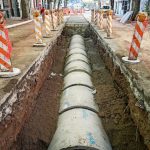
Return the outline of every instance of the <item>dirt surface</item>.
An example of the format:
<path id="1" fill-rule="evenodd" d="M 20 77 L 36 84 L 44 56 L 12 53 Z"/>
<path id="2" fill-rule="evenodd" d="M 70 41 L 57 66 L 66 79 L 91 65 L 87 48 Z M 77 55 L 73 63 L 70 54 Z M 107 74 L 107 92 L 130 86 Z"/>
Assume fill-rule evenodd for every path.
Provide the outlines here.
<path id="1" fill-rule="evenodd" d="M 88 39 L 86 39 L 86 45 L 88 48 L 88 53 L 91 61 L 93 72 L 92 77 L 93 75 L 93 83 L 97 91 L 96 97 L 96 101 L 98 105 L 100 110 L 99 115 L 102 120 L 105 129 L 112 145 L 113 149 L 114 150 L 147 150 L 146 146 L 143 144 L 143 140 L 141 136 L 139 134 L 138 129 L 131 118 L 130 113 L 130 111 L 128 105 L 127 96 L 124 92 L 120 90 L 114 82 L 112 77 L 108 70 L 106 68 L 101 58 L 100 58 L 98 50 L 94 47 L 92 40 Z"/>
<path id="2" fill-rule="evenodd" d="M 11 78 L 0 78 L 0 98 L 2 98 L 5 94 L 10 92 L 10 91 L 14 85 L 18 80 L 25 72 L 29 67 L 35 60 L 40 54 L 43 50 L 45 48 L 41 47 L 33 47 L 33 45 L 36 41 L 35 40 L 34 28 L 34 24 L 32 21 L 31 23 L 13 28 L 9 29 L 9 34 L 11 42 L 12 42 L 13 48 L 11 59 L 13 67 L 15 67 L 21 69 L 22 73 L 19 76 Z M 53 37 L 53 35 L 60 31 L 54 31 L 50 34 L 52 34 L 51 38 L 44 38 L 43 41 L 45 43 L 49 43 Z M 43 29 L 43 34 L 44 32 L 44 27 Z"/>
<path id="3" fill-rule="evenodd" d="M 51 140 L 56 129 L 57 121 L 58 117 L 59 103 L 61 92 L 63 82 L 63 78 L 62 73 L 63 75 L 64 58 L 66 54 L 66 51 L 65 46 L 59 45 L 56 49 L 55 57 L 56 59 L 53 65 L 48 77 L 44 83 L 42 88 L 39 93 L 37 100 L 36 98 L 37 103 L 34 109 L 30 118 L 26 123 L 22 131 L 19 136 L 16 145 L 18 146 L 14 149 L 23 150 L 47 150 L 47 148 Z"/>

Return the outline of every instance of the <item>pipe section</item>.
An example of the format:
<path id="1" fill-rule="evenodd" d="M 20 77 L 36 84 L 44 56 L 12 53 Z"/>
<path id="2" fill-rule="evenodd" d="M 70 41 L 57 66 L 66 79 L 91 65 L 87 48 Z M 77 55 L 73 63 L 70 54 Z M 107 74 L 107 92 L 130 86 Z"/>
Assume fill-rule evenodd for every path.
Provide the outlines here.
<path id="1" fill-rule="evenodd" d="M 71 41 L 68 54 L 66 58 L 66 62 L 64 71 L 65 75 L 64 80 L 64 86 L 61 98 L 60 104 L 58 124 L 57 129 L 49 147 L 48 150 L 105 150 L 112 150 L 110 143 L 101 123 L 101 121 L 97 114 L 98 110 L 97 104 L 95 102 L 93 92 L 93 86 L 90 75 L 92 71 L 90 67 L 88 58 L 85 49 L 83 37 L 79 35 L 74 35 L 71 39 Z"/>
<path id="2" fill-rule="evenodd" d="M 77 72 L 72 72 L 68 74 L 64 77 L 64 89 L 65 89 L 72 86 L 77 85 L 82 85 L 88 87 L 92 89 L 94 89 L 93 84 L 92 84 L 90 75 L 87 74 L 87 73 L 79 71 L 75 71 Z"/>
<path id="3" fill-rule="evenodd" d="M 80 44 L 81 43 L 75 43 L 71 45 L 70 45 L 69 49 L 72 50 L 70 49 L 79 48 L 85 50 L 85 46 Z"/>
<path id="4" fill-rule="evenodd" d="M 75 149 L 82 150 L 111 150 L 111 148 L 107 136 L 104 131 L 100 120 L 97 114 L 91 111 L 85 109 L 81 109 L 77 108 L 79 109 L 74 109 L 67 111 L 63 113 L 59 116 L 58 125 L 58 127 L 52 141 L 50 146 L 49 146 L 48 150 L 77 150 Z"/>
<path id="5" fill-rule="evenodd" d="M 76 85 L 78 86 L 73 86 L 63 91 L 62 96 L 60 102 L 60 106 L 59 113 L 61 113 L 70 109 L 75 108 L 73 107 L 80 108 L 85 108 L 91 110 L 95 112 L 98 112 L 98 107 L 94 101 L 94 95 L 92 93 L 93 90 L 87 87 L 83 86 L 82 86 Z"/>
<path id="6" fill-rule="evenodd" d="M 78 60 L 80 61 L 76 60 L 78 61 L 73 61 L 71 62 L 67 65 L 66 66 L 64 70 L 65 75 L 73 71 L 78 71 L 76 70 L 80 71 L 79 70 L 87 73 L 91 75 L 91 71 L 92 72 L 90 67 L 88 66 L 90 65 L 83 61 Z"/>
<path id="7" fill-rule="evenodd" d="M 87 63 L 88 65 L 89 62 L 87 57 L 81 54 L 74 54 L 72 55 L 66 59 L 66 65 L 71 62 L 79 60 Z"/>
<path id="8" fill-rule="evenodd" d="M 71 50 L 70 50 L 67 55 L 68 58 L 70 55 L 77 54 L 81 54 L 85 56 L 87 56 L 86 52 L 85 51 L 85 50 L 79 48 L 75 48 Z"/>

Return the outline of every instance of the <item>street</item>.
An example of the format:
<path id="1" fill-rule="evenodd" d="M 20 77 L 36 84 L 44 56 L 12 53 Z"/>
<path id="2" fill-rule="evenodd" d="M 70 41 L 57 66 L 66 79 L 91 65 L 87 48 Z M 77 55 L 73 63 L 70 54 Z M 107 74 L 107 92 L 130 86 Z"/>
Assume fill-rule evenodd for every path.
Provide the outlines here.
<path id="1" fill-rule="evenodd" d="M 103 27 L 100 26 L 100 11 L 95 11 L 92 15 L 92 11 L 86 11 L 83 13 L 73 14 L 64 16 L 64 21 L 54 20 L 54 29 L 52 29 L 52 23 L 50 19 L 50 31 L 47 24 L 41 23 L 42 17 L 35 14 L 34 19 L 25 24 L 14 27 L 10 27 L 8 30 L 13 49 L 11 53 L 11 58 L 12 66 L 20 69 L 22 74 L 9 78 L 0 78 L 0 149 L 25 150 L 57 150 L 64 149 L 68 150 L 75 149 L 120 150 L 150 150 L 150 135 L 149 116 L 150 104 L 149 100 L 150 96 L 150 51 L 150 25 L 148 24 L 144 33 L 139 34 L 144 35 L 142 40 L 138 35 L 138 42 L 134 40 L 138 33 L 134 31 L 137 27 L 136 21 L 130 22 L 123 24 L 119 22 L 120 18 L 118 15 L 112 15 L 111 11 L 102 19 Z M 132 51 L 131 47 L 134 42 L 138 45 L 132 47 L 136 49 L 139 45 L 138 54 Z M 12 25 L 17 25 L 18 21 L 10 22 L 8 20 L 7 26 Z M 131 55 L 134 59 L 128 58 L 128 63 L 121 58 Z M 140 61 L 137 63 L 129 63 L 136 60 Z M 42 48 L 38 45 L 46 43 Z M 47 34 L 48 30 L 50 32 L 48 37 Z M 38 47 L 32 45 L 36 43 Z"/>

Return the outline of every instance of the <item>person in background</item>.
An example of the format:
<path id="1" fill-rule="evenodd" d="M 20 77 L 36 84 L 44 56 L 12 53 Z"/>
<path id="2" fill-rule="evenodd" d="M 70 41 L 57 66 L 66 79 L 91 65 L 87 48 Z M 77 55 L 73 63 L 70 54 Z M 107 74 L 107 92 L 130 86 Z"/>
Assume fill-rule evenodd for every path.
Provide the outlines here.
<path id="1" fill-rule="evenodd" d="M 40 12 L 42 16 L 43 24 L 45 20 L 45 8 L 43 6 L 40 11 Z"/>

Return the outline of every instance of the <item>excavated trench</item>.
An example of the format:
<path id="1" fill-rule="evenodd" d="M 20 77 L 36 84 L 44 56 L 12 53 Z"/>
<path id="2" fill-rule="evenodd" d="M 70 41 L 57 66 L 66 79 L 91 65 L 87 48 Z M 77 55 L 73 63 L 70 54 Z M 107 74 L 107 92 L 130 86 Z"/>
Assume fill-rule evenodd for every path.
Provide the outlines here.
<path id="1" fill-rule="evenodd" d="M 100 52 L 101 50 L 97 44 L 93 40 L 92 34 L 90 33 L 88 28 L 72 27 L 65 27 L 65 28 L 61 36 L 63 38 L 63 42 L 58 42 L 54 49 L 55 51 L 54 55 L 55 60 L 50 70 L 47 70 L 49 73 L 35 101 L 36 101 L 31 114 L 27 121 L 26 121 L 13 146 L 12 145 L 12 149 L 23 150 L 47 150 L 50 143 L 56 130 L 59 110 L 60 105 L 60 96 L 62 92 L 63 84 L 63 73 L 65 58 L 70 39 L 72 35 L 77 33 L 82 35 L 84 38 L 86 47 L 92 70 L 92 80 L 94 85 L 97 92 L 95 96 L 96 102 L 99 108 L 99 112 L 98 114 L 102 121 L 103 126 L 109 138 L 113 150 L 147 150 L 142 137 L 139 132 L 137 126 L 132 119 L 128 102 L 129 97 L 128 93 L 123 89 L 128 88 L 128 84 L 118 68 L 116 70 L 114 79 L 114 70 L 109 62 L 105 64 L 105 58 L 103 57 L 103 53 Z M 121 87 L 119 83 L 123 85 Z M 120 88 L 123 86 L 124 88 Z M 109 61 L 112 62 L 112 60 Z"/>

